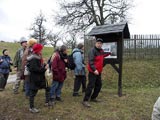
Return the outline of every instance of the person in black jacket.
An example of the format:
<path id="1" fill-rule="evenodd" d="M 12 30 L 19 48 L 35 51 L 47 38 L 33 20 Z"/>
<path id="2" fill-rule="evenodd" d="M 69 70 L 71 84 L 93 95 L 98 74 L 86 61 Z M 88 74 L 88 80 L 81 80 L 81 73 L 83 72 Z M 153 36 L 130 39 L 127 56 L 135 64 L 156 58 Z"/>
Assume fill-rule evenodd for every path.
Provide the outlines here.
<path id="1" fill-rule="evenodd" d="M 46 103 L 49 103 L 49 91 L 50 91 L 49 87 L 46 86 L 45 71 L 46 71 L 48 66 L 47 66 L 43 63 L 42 54 L 41 56 L 43 47 L 41 44 L 35 44 L 33 47 L 33 54 L 32 52 L 31 56 L 27 57 L 27 59 L 29 62 L 28 66 L 30 73 L 29 88 L 30 88 L 29 92 L 30 90 L 29 99 L 30 107 L 29 111 L 33 113 L 36 113 L 40 111 L 34 107 L 34 98 L 36 95 L 39 89 L 43 89 L 43 87 L 46 91 Z"/>
<path id="2" fill-rule="evenodd" d="M 89 70 L 88 78 L 89 80 L 86 91 L 85 90 L 85 94 L 82 104 L 86 107 L 90 107 L 90 104 L 88 102 L 89 100 L 93 102 L 98 102 L 98 100 L 96 99 L 101 89 L 102 85 L 101 77 L 101 73 L 103 68 L 103 65 L 104 57 L 106 57 L 112 53 L 107 53 L 105 54 L 102 48 L 103 42 L 104 41 L 100 38 L 97 38 L 96 41 L 95 46 L 89 51 L 88 58 L 88 72 Z"/>
<path id="3" fill-rule="evenodd" d="M 8 51 L 9 50 L 5 49 L 2 51 L 3 55 L 1 56 L 0 57 L 0 91 L 3 91 L 4 90 L 7 83 L 8 75 L 9 77 L 9 72 L 11 72 L 11 66 L 9 65 L 13 65 L 12 61 L 9 55 L 8 56 Z"/>

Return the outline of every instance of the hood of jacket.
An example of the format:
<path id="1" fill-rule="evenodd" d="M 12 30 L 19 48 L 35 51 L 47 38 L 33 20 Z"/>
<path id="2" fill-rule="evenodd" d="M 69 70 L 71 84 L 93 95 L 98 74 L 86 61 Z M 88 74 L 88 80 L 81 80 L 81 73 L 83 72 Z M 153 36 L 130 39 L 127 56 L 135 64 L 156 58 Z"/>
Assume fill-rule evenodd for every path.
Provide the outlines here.
<path id="1" fill-rule="evenodd" d="M 27 61 L 29 61 L 33 59 L 39 59 L 40 61 L 41 57 L 36 54 L 31 54 L 31 55 L 27 57 Z"/>

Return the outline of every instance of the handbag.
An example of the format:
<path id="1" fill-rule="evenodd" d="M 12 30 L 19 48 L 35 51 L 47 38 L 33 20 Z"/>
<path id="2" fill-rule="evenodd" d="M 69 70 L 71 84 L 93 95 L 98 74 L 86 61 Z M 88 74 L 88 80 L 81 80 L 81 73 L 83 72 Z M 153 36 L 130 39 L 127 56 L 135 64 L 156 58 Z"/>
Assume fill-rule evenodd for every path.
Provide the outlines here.
<path id="1" fill-rule="evenodd" d="M 30 72 L 27 66 L 25 66 L 24 73 L 25 77 L 27 75 L 30 75 Z"/>

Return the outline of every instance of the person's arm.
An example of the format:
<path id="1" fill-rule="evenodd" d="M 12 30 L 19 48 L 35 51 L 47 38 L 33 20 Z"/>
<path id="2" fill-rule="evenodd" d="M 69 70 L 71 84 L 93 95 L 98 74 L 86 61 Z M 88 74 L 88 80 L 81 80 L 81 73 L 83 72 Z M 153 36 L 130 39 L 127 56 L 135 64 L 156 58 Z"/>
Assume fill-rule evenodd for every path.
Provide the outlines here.
<path id="1" fill-rule="evenodd" d="M 94 63 L 95 58 L 94 51 L 95 50 L 91 49 L 88 55 L 89 65 L 92 70 L 92 71 L 96 71 L 96 69 Z"/>
<path id="2" fill-rule="evenodd" d="M 58 73 L 58 61 L 60 58 L 60 56 L 59 55 L 55 53 L 53 58 L 51 59 L 52 61 L 52 66 L 51 64 L 52 68 L 53 73 Z"/>
<path id="3" fill-rule="evenodd" d="M 83 63 L 82 56 L 81 52 L 77 52 L 73 54 L 74 62 L 76 65 L 77 70 L 80 71 L 81 71 L 83 67 L 83 65 L 82 61 Z"/>

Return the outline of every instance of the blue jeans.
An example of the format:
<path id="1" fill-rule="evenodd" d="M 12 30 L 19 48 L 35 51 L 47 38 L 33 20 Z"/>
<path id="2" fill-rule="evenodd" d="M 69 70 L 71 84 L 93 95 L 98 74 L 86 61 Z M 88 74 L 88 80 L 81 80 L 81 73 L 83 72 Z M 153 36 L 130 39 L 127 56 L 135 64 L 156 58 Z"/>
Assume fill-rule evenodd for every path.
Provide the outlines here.
<path id="1" fill-rule="evenodd" d="M 51 86 L 50 93 L 50 97 L 52 98 L 61 97 L 61 90 L 63 86 L 63 82 L 55 81 L 53 81 Z"/>

